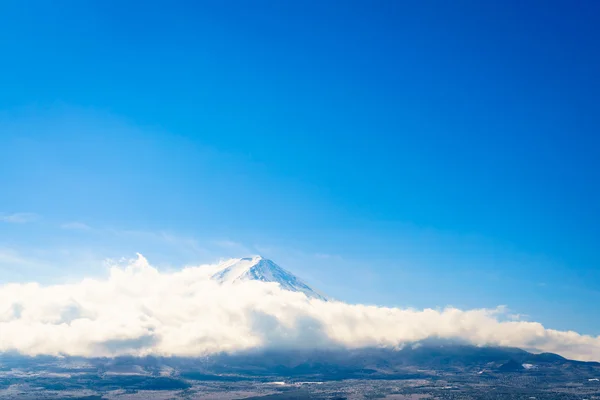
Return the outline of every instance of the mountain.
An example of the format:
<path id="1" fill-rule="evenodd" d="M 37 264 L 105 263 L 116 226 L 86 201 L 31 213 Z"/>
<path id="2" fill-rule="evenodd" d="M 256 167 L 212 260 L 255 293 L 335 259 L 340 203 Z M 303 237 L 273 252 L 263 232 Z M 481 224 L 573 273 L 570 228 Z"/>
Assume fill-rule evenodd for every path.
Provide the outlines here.
<path id="1" fill-rule="evenodd" d="M 524 370 L 525 368 L 523 364 L 511 359 L 507 362 L 498 367 L 498 371 L 503 372 L 516 372 Z M 534 365 L 532 364 L 526 364 L 529 365 Z"/>
<path id="2" fill-rule="evenodd" d="M 400 350 L 380 348 L 301 350 L 275 350 L 255 351 L 209 356 L 202 365 L 206 374 L 238 374 L 244 376 L 257 376 L 300 377 L 318 380 L 353 379 L 430 379 L 442 375 L 450 376 L 455 374 L 463 379 L 498 379 L 507 374 L 522 376 L 532 379 L 563 381 L 581 381 L 600 376 L 600 363 L 570 360 L 546 353 L 542 354 L 535 354 L 517 348 L 453 344 L 439 345 L 407 346 Z"/>
<path id="3" fill-rule="evenodd" d="M 234 283 L 255 280 L 265 282 L 274 282 L 279 284 L 282 289 L 305 294 L 307 297 L 327 301 L 327 297 L 313 289 L 300 279 L 288 271 L 280 267 L 272 261 L 259 256 L 249 258 L 239 258 L 226 261 L 219 265 L 219 271 L 213 274 L 211 278 L 220 283 Z"/>
<path id="4" fill-rule="evenodd" d="M 304 350 L 279 349 L 218 354 L 204 357 L 164 357 L 160 356 L 100 358 L 38 356 L 32 357 L 0 352 L 0 399 L 96 399 L 117 398 L 121 399 L 208 398 L 247 398 L 250 392 L 263 399 L 346 399 L 383 398 L 382 394 L 397 394 L 401 391 L 404 398 L 410 398 L 467 399 L 515 399 L 519 398 L 566 399 L 598 398 L 600 394 L 600 363 L 572 361 L 550 354 L 534 354 L 515 348 L 447 344 L 441 345 L 407 346 L 399 350 L 379 348 Z"/>

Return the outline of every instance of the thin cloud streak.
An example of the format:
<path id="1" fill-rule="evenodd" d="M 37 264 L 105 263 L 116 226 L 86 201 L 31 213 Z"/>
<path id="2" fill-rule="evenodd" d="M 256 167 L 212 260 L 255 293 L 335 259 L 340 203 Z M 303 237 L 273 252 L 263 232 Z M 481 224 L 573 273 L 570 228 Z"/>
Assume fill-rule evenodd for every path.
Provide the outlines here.
<path id="1" fill-rule="evenodd" d="M 88 225 L 87 224 L 80 222 L 75 221 L 71 222 L 65 223 L 60 226 L 63 229 L 81 231 L 90 231 L 93 229 Z"/>
<path id="2" fill-rule="evenodd" d="M 17 213 L 0 213 L 0 222 L 20 224 L 25 223 L 33 222 L 40 218 L 35 213 L 19 212 Z"/>

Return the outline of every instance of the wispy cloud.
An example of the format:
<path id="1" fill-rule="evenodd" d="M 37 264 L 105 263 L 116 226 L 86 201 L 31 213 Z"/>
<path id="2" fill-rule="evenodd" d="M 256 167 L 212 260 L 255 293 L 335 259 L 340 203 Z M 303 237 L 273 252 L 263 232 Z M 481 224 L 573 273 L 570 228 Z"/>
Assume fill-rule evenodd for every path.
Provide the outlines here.
<path id="1" fill-rule="evenodd" d="M 236 248 L 241 247 L 243 246 L 239 243 L 231 240 L 225 239 L 223 240 L 216 240 L 212 241 L 213 244 L 220 247 L 227 248 Z"/>
<path id="2" fill-rule="evenodd" d="M 70 230 L 89 231 L 93 229 L 88 225 L 84 223 L 75 221 L 74 222 L 70 222 L 62 224 L 60 228 Z"/>
<path id="3" fill-rule="evenodd" d="M 429 338 L 461 339 L 472 344 L 510 346 L 543 352 L 555 352 L 571 358 L 600 361 L 600 337 L 547 329 L 541 323 L 509 320 L 506 308 L 463 310 L 452 308 L 419 310 L 347 304 L 335 301 L 326 302 L 306 298 L 303 294 L 282 290 L 276 284 L 254 281 L 231 285 L 220 285 L 208 278 L 215 266 L 190 267 L 175 271 L 162 272 L 151 266 L 144 257 L 140 256 L 126 265 L 112 266 L 106 279 L 85 279 L 77 283 L 45 286 L 38 283 L 0 285 L 0 352 L 14 350 L 27 354 L 66 354 L 87 356 L 142 355 L 170 355 L 193 356 L 260 348 L 312 348 L 322 346 L 340 346 L 351 348 L 378 346 L 396 348 Z M 136 346 L 110 346 L 117 341 L 124 343 L 144 343 Z"/>
<path id="4" fill-rule="evenodd" d="M 216 247 L 215 251 L 218 251 L 221 255 L 226 254 L 230 256 L 249 256 L 254 255 L 261 252 L 258 249 L 250 247 L 236 241 L 228 239 L 220 239 L 216 240 L 211 240 L 210 244 Z"/>
<path id="5" fill-rule="evenodd" d="M 27 260 L 12 249 L 6 248 L 0 248 L 0 268 L 5 264 L 20 265 L 27 264 Z"/>
<path id="6" fill-rule="evenodd" d="M 25 223 L 32 222 L 39 219 L 38 215 L 34 213 L 20 212 L 18 213 L 0 213 L 0 222 L 11 223 Z"/>
<path id="7" fill-rule="evenodd" d="M 323 253 L 316 253 L 314 256 L 315 258 L 327 260 L 336 260 L 340 261 L 343 260 L 341 256 L 340 255 Z"/>
<path id="8" fill-rule="evenodd" d="M 64 254 L 64 250 L 54 248 L 50 250 L 46 249 L 21 248 L 17 247 L 8 247 L 0 244 L 0 285 L 7 284 L 16 281 L 22 282 L 35 280 L 40 283 L 57 282 L 62 282 L 61 278 L 69 268 L 73 270 L 85 264 L 88 268 L 88 276 L 93 268 L 93 263 L 91 257 L 85 257 L 81 254 L 75 254 L 71 252 Z"/>

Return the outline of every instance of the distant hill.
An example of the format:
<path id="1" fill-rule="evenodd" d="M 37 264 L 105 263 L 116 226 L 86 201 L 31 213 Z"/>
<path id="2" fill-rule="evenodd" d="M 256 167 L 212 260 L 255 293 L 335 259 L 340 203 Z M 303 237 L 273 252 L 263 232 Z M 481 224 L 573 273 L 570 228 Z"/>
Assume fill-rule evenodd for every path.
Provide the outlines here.
<path id="1" fill-rule="evenodd" d="M 600 363 L 568 360 L 553 353 L 534 354 L 517 348 L 497 347 L 481 347 L 469 345 L 448 343 L 443 345 L 432 345 L 408 346 L 401 350 L 375 348 L 347 350 L 307 351 L 280 351 L 256 352 L 243 354 L 214 356 L 207 359 L 205 366 L 221 373 L 228 371 L 243 371 L 250 374 L 255 372 L 281 374 L 313 373 L 326 375 L 333 371 L 353 372 L 361 376 L 369 373 L 384 377 L 387 373 L 393 375 L 409 371 L 449 372 L 470 371 L 475 373 L 485 370 L 501 373 L 516 372 L 544 374 L 542 373 L 576 373 L 600 375 Z"/>
<path id="2" fill-rule="evenodd" d="M 419 345 L 397 350 L 375 348 L 354 350 L 346 349 L 334 349 L 317 351 L 261 351 L 193 358 L 163 357 L 126 357 L 89 359 L 78 357 L 27 357 L 16 354 L 0 354 L 0 397 L 32 399 L 43 398 L 73 398 L 100 399 L 111 393 L 128 393 L 132 396 L 143 389 L 145 398 L 201 398 L 206 394 L 226 393 L 237 388 L 246 393 L 264 394 L 275 393 L 279 396 L 297 395 L 301 398 L 335 398 L 320 390 L 326 387 L 333 393 L 356 392 L 374 390 L 392 393 L 402 384 L 406 393 L 445 393 L 449 390 L 459 398 L 486 398 L 490 390 L 498 390 L 496 398 L 547 398 L 548 388 L 567 390 L 579 396 L 563 398 L 582 398 L 581 394 L 600 393 L 600 386 L 596 380 L 600 375 L 600 363 L 571 361 L 551 354 L 533 354 L 519 349 L 495 347 L 480 347 L 450 343 L 442 345 Z M 187 397 L 191 390 L 198 397 Z M 150 393 L 166 393 L 152 397 Z"/>

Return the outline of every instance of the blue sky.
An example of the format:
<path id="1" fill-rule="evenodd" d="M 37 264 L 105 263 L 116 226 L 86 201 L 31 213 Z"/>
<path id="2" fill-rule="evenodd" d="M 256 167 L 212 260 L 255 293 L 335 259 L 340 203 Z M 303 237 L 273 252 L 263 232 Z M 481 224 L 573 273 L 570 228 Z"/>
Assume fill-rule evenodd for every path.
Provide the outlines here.
<path id="1" fill-rule="evenodd" d="M 399 2 L 130 2 L 53 2 L 3 2 L 0 10 L 0 281 L 52 281 L 101 274 L 105 258 L 131 257 L 138 251 L 163 268 L 257 253 L 272 258 L 330 295 L 347 301 L 418 307 L 492 307 L 502 304 L 550 327 L 600 335 L 600 289 L 600 153 L 600 104 L 598 3 L 592 2 Z"/>

